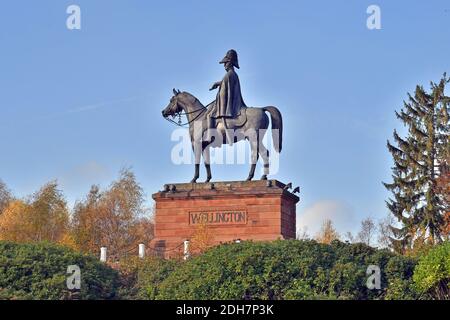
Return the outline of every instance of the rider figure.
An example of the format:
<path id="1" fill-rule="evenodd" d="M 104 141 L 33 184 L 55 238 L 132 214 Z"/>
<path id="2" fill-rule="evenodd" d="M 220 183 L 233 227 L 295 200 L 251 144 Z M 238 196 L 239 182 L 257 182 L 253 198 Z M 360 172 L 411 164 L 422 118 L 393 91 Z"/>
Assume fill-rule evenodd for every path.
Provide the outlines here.
<path id="1" fill-rule="evenodd" d="M 209 113 L 210 121 L 210 128 L 214 128 L 214 119 L 222 119 L 226 132 L 227 139 L 229 144 L 233 144 L 234 139 L 229 133 L 227 129 L 226 118 L 235 118 L 240 115 L 240 109 L 246 106 L 242 98 L 240 84 L 238 76 L 233 67 L 239 68 L 237 52 L 232 49 L 227 52 L 225 57 L 219 62 L 225 66 L 226 73 L 222 80 L 213 84 L 210 90 L 213 90 L 219 88 L 215 101 Z"/>

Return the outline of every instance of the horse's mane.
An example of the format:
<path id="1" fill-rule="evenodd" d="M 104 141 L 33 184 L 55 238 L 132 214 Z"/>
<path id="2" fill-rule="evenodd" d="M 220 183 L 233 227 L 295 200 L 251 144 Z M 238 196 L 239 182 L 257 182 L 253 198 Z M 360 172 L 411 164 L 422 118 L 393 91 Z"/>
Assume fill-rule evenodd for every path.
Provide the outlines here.
<path id="1" fill-rule="evenodd" d="M 186 91 L 184 91 L 180 93 L 186 96 L 190 99 L 190 103 L 193 104 L 198 104 L 203 107 L 205 107 L 195 96 L 190 93 Z"/>

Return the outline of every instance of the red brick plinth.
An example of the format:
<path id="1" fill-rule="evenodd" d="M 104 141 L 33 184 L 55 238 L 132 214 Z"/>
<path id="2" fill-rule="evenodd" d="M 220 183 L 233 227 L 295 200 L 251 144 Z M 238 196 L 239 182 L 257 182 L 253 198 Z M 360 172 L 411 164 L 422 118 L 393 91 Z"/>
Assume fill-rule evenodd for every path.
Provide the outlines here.
<path id="1" fill-rule="evenodd" d="M 267 181 L 244 181 L 229 182 L 169 184 L 164 186 L 164 190 L 152 195 L 156 203 L 155 224 L 155 238 L 152 242 L 153 248 L 166 257 L 177 256 L 183 249 L 183 242 L 191 238 L 200 226 L 206 226 L 212 235 L 211 240 L 214 245 L 239 239 L 259 241 L 296 238 L 296 203 L 300 200 L 297 196 L 286 190 L 285 185 L 277 180 L 269 180 Z"/>

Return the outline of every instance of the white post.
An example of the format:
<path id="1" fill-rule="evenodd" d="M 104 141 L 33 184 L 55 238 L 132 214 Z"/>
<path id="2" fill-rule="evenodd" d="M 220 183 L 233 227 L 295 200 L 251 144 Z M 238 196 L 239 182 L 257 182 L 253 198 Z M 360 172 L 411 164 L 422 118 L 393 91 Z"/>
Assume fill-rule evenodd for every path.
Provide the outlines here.
<path id="1" fill-rule="evenodd" d="M 184 260 L 187 260 L 189 257 L 189 240 L 185 240 L 184 243 Z"/>
<path id="2" fill-rule="evenodd" d="M 101 247 L 100 250 L 100 261 L 102 262 L 106 262 L 107 258 L 107 248 L 105 247 Z"/>
<path id="3" fill-rule="evenodd" d="M 141 243 L 140 245 L 139 243 L 139 258 L 141 258 L 141 259 L 145 257 L 145 245 Z"/>

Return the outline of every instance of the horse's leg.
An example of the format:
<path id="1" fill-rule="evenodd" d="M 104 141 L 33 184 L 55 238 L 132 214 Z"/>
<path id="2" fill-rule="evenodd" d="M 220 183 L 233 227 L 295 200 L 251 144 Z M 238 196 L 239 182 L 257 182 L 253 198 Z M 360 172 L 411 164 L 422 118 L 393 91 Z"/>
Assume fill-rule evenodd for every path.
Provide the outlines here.
<path id="1" fill-rule="evenodd" d="M 192 178 L 191 183 L 196 183 L 198 178 L 199 178 L 199 164 L 195 164 L 195 171 L 193 179 Z"/>
<path id="2" fill-rule="evenodd" d="M 259 130 L 258 128 L 258 150 L 259 154 L 263 159 L 264 167 L 264 171 L 261 180 L 267 180 L 267 176 L 269 173 L 269 152 L 263 143 L 264 136 L 266 135 L 268 126 L 269 126 L 269 120 L 264 111 L 261 115 L 260 128 Z"/>
<path id="3" fill-rule="evenodd" d="M 212 177 L 211 173 L 210 160 L 210 147 L 211 143 L 207 142 L 205 144 L 204 142 L 203 155 L 204 161 L 207 174 L 207 178 L 205 182 L 209 182 L 210 181 Z"/>
<path id="4" fill-rule="evenodd" d="M 256 138 L 249 137 L 249 140 L 251 148 L 251 168 L 247 179 L 245 180 L 250 181 L 253 179 L 259 155 L 258 154 L 258 139 Z"/>
<path id="5" fill-rule="evenodd" d="M 263 159 L 264 165 L 264 172 L 261 178 L 261 180 L 267 180 L 267 176 L 269 173 L 269 152 L 263 144 L 262 141 L 261 141 L 259 145 L 259 153 Z"/>
<path id="6" fill-rule="evenodd" d="M 206 178 L 205 182 L 210 182 L 210 181 L 212 177 L 210 164 L 205 164 L 205 166 L 207 173 L 207 180 Z"/>
<path id="7" fill-rule="evenodd" d="M 195 171 L 193 179 L 192 178 L 191 183 L 196 183 L 196 182 L 199 177 L 199 169 L 201 157 L 202 150 L 201 143 L 194 140 L 193 145 L 195 160 Z"/>

